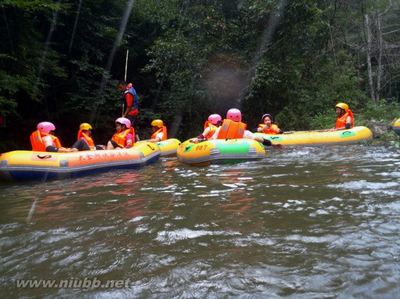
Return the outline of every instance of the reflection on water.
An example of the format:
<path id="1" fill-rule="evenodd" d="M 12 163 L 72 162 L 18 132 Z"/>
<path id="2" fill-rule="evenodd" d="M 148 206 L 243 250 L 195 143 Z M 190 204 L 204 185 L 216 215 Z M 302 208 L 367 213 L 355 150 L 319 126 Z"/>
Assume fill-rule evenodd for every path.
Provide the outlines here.
<path id="1" fill-rule="evenodd" d="M 400 274 L 398 270 L 400 251 L 399 231 L 400 200 L 400 150 L 381 147 L 351 146 L 347 147 L 309 147 L 274 150 L 262 161 L 204 167 L 188 167 L 171 157 L 139 170 L 112 172 L 90 177 L 50 182 L 43 184 L 3 185 L 0 194 L 0 210 L 1 293 L 11 297 L 75 296 L 83 294 L 114 298 L 122 296 L 135 297 L 207 297 L 254 296 L 258 297 L 291 296 L 296 298 L 347 297 L 398 297 Z M 16 288 L 15 281 L 19 279 L 81 279 L 95 277 L 103 281 L 129 279 L 129 288 L 92 289 L 84 290 L 77 288 Z"/>

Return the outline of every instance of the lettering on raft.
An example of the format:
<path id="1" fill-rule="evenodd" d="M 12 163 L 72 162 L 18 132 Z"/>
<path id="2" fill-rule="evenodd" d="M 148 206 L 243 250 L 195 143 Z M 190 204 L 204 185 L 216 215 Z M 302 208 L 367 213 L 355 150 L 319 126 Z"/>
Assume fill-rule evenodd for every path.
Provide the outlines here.
<path id="1" fill-rule="evenodd" d="M 197 145 L 195 148 L 196 151 L 206 150 L 207 147 L 209 147 L 205 144 L 206 145 Z"/>
<path id="2" fill-rule="evenodd" d="M 99 160 L 110 160 L 115 159 L 126 158 L 130 156 L 128 152 L 116 150 L 116 151 L 111 153 L 107 152 L 103 152 L 99 151 L 100 152 L 90 153 L 80 154 L 78 160 L 80 161 Z"/>

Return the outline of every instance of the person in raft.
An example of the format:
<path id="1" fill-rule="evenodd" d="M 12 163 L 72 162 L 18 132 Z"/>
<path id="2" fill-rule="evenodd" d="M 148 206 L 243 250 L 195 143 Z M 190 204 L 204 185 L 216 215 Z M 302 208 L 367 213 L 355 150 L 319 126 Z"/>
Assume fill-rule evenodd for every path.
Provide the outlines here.
<path id="1" fill-rule="evenodd" d="M 218 114 L 211 114 L 205 122 L 204 125 L 204 129 L 202 133 L 198 136 L 190 140 L 193 142 L 196 143 L 210 139 L 211 139 L 215 132 L 219 127 L 222 123 L 222 117 Z"/>
<path id="2" fill-rule="evenodd" d="M 131 127 L 131 122 L 130 120 L 126 118 L 121 117 L 115 120 L 116 131 L 114 135 L 112 136 L 111 140 L 108 141 L 106 149 L 115 149 L 130 148 L 134 145 L 135 139 L 135 132 L 132 126 Z"/>
<path id="3" fill-rule="evenodd" d="M 62 147 L 61 143 L 58 137 L 53 134 L 56 129 L 55 125 L 50 122 L 44 121 L 37 124 L 37 130 L 33 132 L 30 136 L 31 145 L 33 151 L 52 152 L 74 152 L 79 150 L 75 148 L 68 148 Z"/>
<path id="4" fill-rule="evenodd" d="M 95 145 L 92 136 L 92 126 L 88 123 L 81 123 L 77 135 L 77 140 L 72 147 L 76 148 L 80 151 L 89 150 L 100 150 L 105 149 L 105 145 Z"/>
<path id="5" fill-rule="evenodd" d="M 275 123 L 274 125 L 273 118 L 270 114 L 264 114 L 262 117 L 262 123 L 258 125 L 257 132 L 263 133 L 266 134 L 278 134 L 283 133 Z"/>
<path id="6" fill-rule="evenodd" d="M 269 146 L 271 145 L 271 141 L 268 140 L 254 134 L 246 129 L 247 125 L 242 122 L 242 118 L 241 111 L 235 108 L 232 108 L 227 111 L 226 117 L 223 121 L 221 126 L 217 129 L 211 139 L 238 139 L 242 138 L 253 139 L 262 143 Z"/>
<path id="7" fill-rule="evenodd" d="M 158 119 L 156 119 L 151 122 L 151 124 L 153 133 L 148 141 L 151 142 L 158 142 L 163 141 L 168 139 L 167 128 L 164 124 L 162 120 Z"/>
<path id="8" fill-rule="evenodd" d="M 337 114 L 336 122 L 334 130 L 336 130 L 349 129 L 354 127 L 354 116 L 347 103 L 339 103 L 335 106 L 336 110 L 336 116 Z"/>

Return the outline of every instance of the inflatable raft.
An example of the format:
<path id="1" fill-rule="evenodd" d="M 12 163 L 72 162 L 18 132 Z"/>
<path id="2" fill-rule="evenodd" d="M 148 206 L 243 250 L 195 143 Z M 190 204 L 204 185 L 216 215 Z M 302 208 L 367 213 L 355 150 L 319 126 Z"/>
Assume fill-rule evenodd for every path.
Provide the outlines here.
<path id="1" fill-rule="evenodd" d="M 38 180 L 45 181 L 50 179 L 63 178 L 85 175 L 107 170 L 116 169 L 136 168 L 155 161 L 159 158 L 160 154 L 159 147 L 155 144 L 146 142 L 136 145 L 130 149 L 83 151 L 68 153 L 58 153 L 46 152 L 24 151 L 21 150 L 4 153 L 0 155 L 0 179 L 21 181 L 24 180 Z"/>
<path id="2" fill-rule="evenodd" d="M 392 128 L 396 134 L 397 133 L 399 136 L 400 134 L 400 118 L 399 118 L 395 120 L 394 120 L 392 124 Z"/>
<path id="3" fill-rule="evenodd" d="M 175 156 L 177 151 L 178 146 L 182 143 L 177 139 L 171 138 L 166 140 L 155 143 L 153 144 L 157 144 L 160 150 L 161 154 L 162 157 L 171 156 Z M 136 144 L 139 144 L 147 141 L 140 141 Z"/>
<path id="4" fill-rule="evenodd" d="M 266 153 L 263 145 L 255 140 L 247 139 L 231 139 L 229 140 L 209 140 L 198 143 L 194 143 L 189 140 L 182 143 L 177 150 L 177 157 L 181 162 L 192 165 L 201 166 L 217 163 L 236 162 L 260 159 L 264 158 Z"/>
<path id="5" fill-rule="evenodd" d="M 333 131 L 327 130 L 301 131 L 286 132 L 282 134 L 271 135 L 267 134 L 259 133 L 255 133 L 255 134 L 271 141 L 272 145 L 310 145 L 333 144 L 353 143 L 358 142 L 365 140 L 371 139 L 373 135 L 370 129 L 362 126 L 358 126 L 351 129 L 345 130 L 337 130 Z"/>

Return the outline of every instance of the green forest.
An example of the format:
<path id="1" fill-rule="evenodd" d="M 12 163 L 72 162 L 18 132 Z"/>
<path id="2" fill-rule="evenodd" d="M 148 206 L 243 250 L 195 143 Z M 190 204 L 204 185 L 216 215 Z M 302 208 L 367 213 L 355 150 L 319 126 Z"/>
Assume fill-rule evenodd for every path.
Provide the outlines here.
<path id="1" fill-rule="evenodd" d="M 104 144 L 114 131 L 114 120 L 121 115 L 121 92 L 117 87 L 122 81 L 132 82 L 139 96 L 140 109 L 137 130 L 142 138 L 149 138 L 151 119 L 162 118 L 167 125 L 171 136 L 184 140 L 201 133 L 204 121 L 211 112 L 225 115 L 226 110 L 232 107 L 240 108 L 250 129 L 256 127 L 263 113 L 272 113 L 283 130 L 305 130 L 334 127 L 336 102 L 347 102 L 354 112 L 357 125 L 390 124 L 391 120 L 400 116 L 400 1 L 394 0 L 146 0 L 3 0 L 0 5 L 0 126 L 1 137 L 0 150 L 29 149 L 29 135 L 40 121 L 52 121 L 57 127 L 56 133 L 67 147 L 74 142 L 80 122 L 88 122 L 93 125 L 96 142 Z"/>

